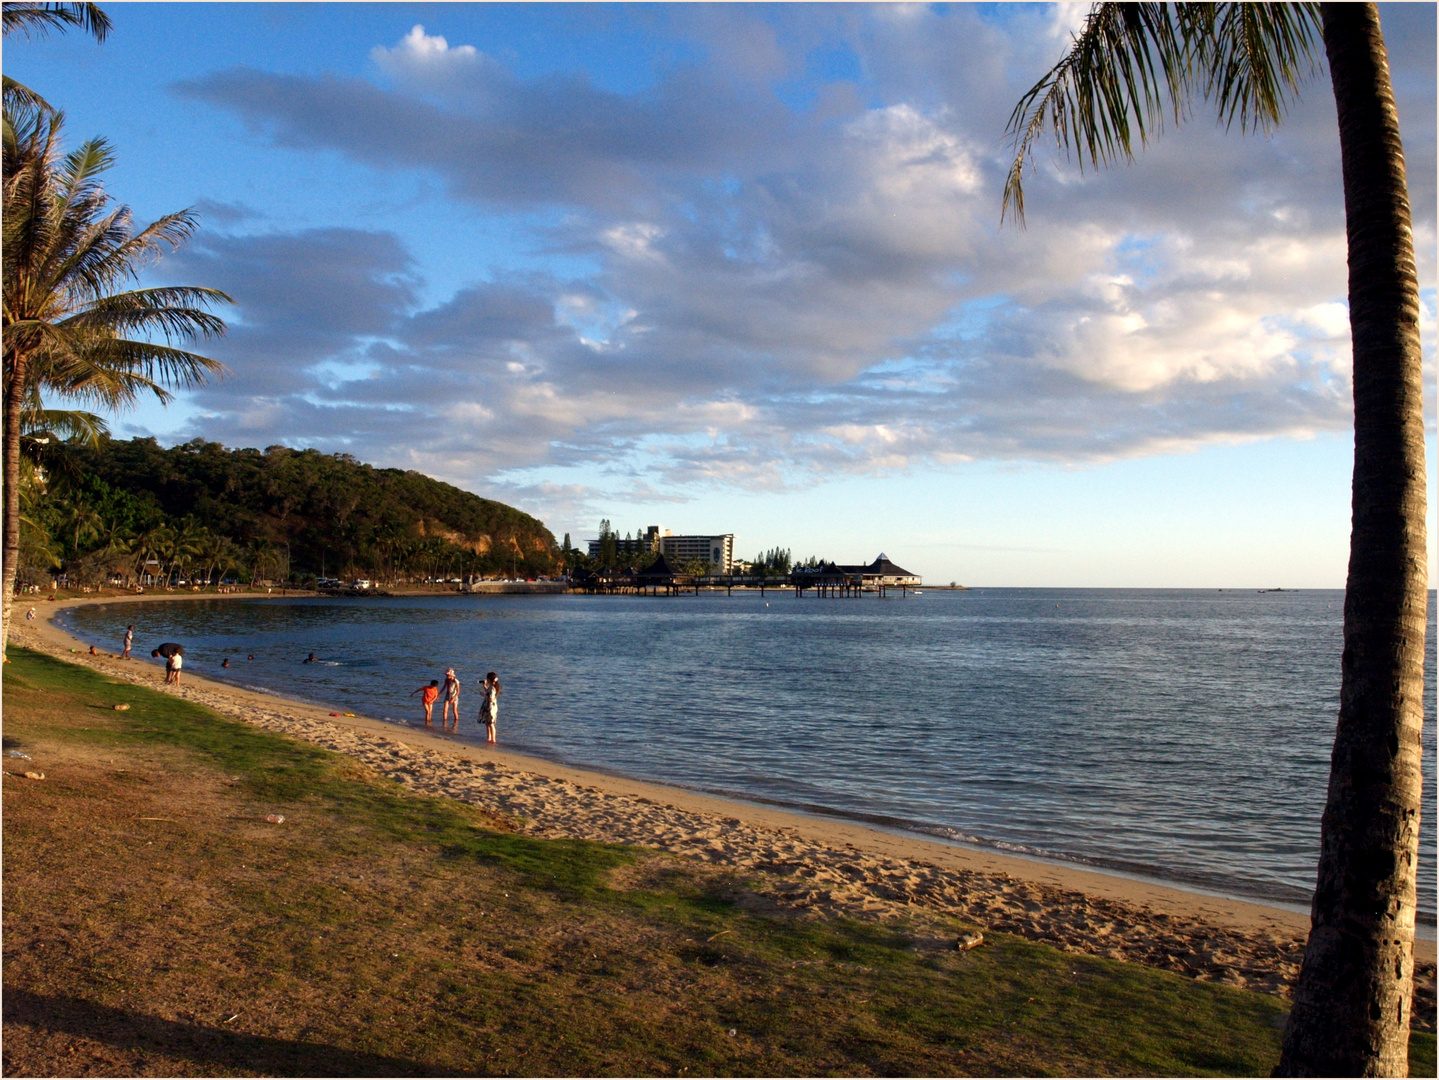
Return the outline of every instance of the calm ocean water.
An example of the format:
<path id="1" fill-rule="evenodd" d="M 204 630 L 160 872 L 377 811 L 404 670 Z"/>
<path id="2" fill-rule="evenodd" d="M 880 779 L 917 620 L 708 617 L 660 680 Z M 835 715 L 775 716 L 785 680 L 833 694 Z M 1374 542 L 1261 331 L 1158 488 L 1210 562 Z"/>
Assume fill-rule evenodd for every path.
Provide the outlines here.
<path id="1" fill-rule="evenodd" d="M 792 594 L 681 597 L 466 597 L 177 603 L 78 608 L 64 618 L 76 636 L 116 651 L 126 622 L 137 623 L 137 653 L 168 639 L 186 644 L 187 671 L 408 724 L 420 714 L 409 692 L 454 666 L 465 682 L 463 733 L 475 739 L 476 682 L 491 668 L 504 680 L 499 732 L 503 745 L 559 761 L 934 834 L 972 844 L 1116 870 L 1273 902 L 1308 903 L 1338 698 L 1343 592 L 979 589 L 886 599 L 795 599 Z M 1435 606 L 1431 599 L 1425 707 L 1425 795 L 1420 881 L 1422 915 L 1434 920 Z M 325 664 L 300 663 L 313 650 Z"/>

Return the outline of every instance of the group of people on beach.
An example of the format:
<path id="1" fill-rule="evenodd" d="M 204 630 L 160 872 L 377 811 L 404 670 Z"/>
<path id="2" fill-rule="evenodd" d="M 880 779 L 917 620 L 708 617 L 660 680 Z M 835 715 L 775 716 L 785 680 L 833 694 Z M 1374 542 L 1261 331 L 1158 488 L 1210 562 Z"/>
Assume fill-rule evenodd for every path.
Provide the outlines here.
<path id="1" fill-rule="evenodd" d="M 442 730 L 448 733 L 457 733 L 460 716 L 460 694 L 461 682 L 452 667 L 445 671 L 443 686 L 439 680 L 433 680 L 426 686 L 421 687 L 412 692 L 411 697 L 420 696 L 424 715 L 424 726 L 432 728 L 432 709 L 437 700 L 443 699 L 442 712 Z M 477 721 L 486 728 L 487 743 L 497 743 L 496 731 L 497 725 L 498 701 L 501 690 L 498 674 L 491 670 L 479 684 L 482 697 Z M 453 726 L 451 726 L 451 710 L 453 710 Z"/>
<path id="2" fill-rule="evenodd" d="M 152 658 L 163 658 L 166 662 L 165 684 L 179 684 L 183 663 L 184 649 L 180 644 L 172 642 L 164 642 L 151 652 Z M 135 625 L 130 623 L 125 632 L 122 651 L 118 656 L 119 659 L 131 659 L 135 633 Z M 99 655 L 92 644 L 89 651 L 93 655 Z"/>
<path id="3" fill-rule="evenodd" d="M 425 727 L 432 728 L 432 710 L 436 701 L 442 699 L 442 731 L 457 734 L 460 717 L 460 695 L 461 683 L 453 668 L 447 668 L 443 682 L 434 680 L 412 692 L 411 697 L 420 696 L 423 710 Z M 477 721 L 486 728 L 487 743 L 497 744 L 498 699 L 501 692 L 500 680 L 496 672 L 490 670 L 479 684 L 481 700 Z M 185 650 L 177 643 L 165 642 L 151 652 L 151 656 L 166 659 L 166 684 L 179 684 Z M 127 627 L 120 659 L 130 659 L 136 627 L 132 624 Z M 321 662 L 312 651 L 302 663 Z M 230 664 L 227 656 L 221 666 L 229 669 Z M 92 645 L 91 654 L 97 654 Z"/>

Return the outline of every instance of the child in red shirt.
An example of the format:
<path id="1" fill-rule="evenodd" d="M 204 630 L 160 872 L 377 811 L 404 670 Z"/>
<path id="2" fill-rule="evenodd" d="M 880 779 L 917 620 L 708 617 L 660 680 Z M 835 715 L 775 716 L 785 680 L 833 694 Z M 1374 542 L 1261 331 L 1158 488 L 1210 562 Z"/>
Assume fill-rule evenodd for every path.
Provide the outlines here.
<path id="1" fill-rule="evenodd" d="M 412 692 L 410 696 L 421 695 L 424 717 L 425 727 L 432 727 L 432 708 L 439 695 L 439 685 L 438 680 L 432 680 L 429 685 L 420 688 Z"/>

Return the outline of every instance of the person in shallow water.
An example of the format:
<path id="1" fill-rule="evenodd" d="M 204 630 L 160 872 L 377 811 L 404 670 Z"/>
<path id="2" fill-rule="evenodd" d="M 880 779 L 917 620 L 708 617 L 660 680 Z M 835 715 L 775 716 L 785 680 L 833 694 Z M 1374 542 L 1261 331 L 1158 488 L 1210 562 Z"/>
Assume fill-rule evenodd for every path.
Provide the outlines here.
<path id="1" fill-rule="evenodd" d="M 120 658 L 126 659 L 130 659 L 133 642 L 135 626 L 131 623 L 127 628 L 124 638 L 123 646 L 123 650 Z"/>
<path id="2" fill-rule="evenodd" d="M 228 669 L 230 666 L 230 662 L 228 657 L 225 657 L 222 662 L 221 667 Z"/>
<path id="3" fill-rule="evenodd" d="M 500 684 L 497 674 L 491 670 L 480 684 L 482 699 L 478 719 L 486 727 L 487 743 L 497 743 L 497 719 L 498 699 L 500 692 Z"/>
<path id="4" fill-rule="evenodd" d="M 443 699 L 442 718 L 442 730 L 449 731 L 449 721 L 451 706 L 454 711 L 453 729 L 457 734 L 459 718 L 460 682 L 453 668 L 446 669 L 441 695 Z"/>
<path id="5" fill-rule="evenodd" d="M 432 708 L 440 693 L 438 680 L 432 680 L 429 684 L 412 692 L 411 697 L 417 694 L 421 695 L 421 702 L 424 713 L 424 723 L 426 727 L 432 727 Z"/>

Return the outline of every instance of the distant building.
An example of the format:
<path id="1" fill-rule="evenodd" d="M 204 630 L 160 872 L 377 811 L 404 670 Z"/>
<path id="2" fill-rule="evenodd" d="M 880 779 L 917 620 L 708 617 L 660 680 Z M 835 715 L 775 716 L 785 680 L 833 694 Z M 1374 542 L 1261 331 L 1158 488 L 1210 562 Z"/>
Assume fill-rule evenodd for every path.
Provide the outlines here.
<path id="1" fill-rule="evenodd" d="M 714 573 L 729 574 L 733 567 L 734 533 L 705 536 L 698 535 L 684 536 L 663 535 L 659 539 L 661 553 L 673 563 L 682 564 L 692 560 L 698 560 L 708 563 Z"/>
<path id="2" fill-rule="evenodd" d="M 709 564 L 713 573 L 728 574 L 732 572 L 734 563 L 734 534 L 676 536 L 656 524 L 646 528 L 642 536 L 627 541 L 621 537 L 616 537 L 616 548 L 619 553 L 661 553 L 672 563 L 680 565 L 695 559 Z M 588 554 L 595 559 L 599 556 L 601 540 L 587 540 Z"/>
<path id="3" fill-rule="evenodd" d="M 791 573 L 791 581 L 797 585 L 869 589 L 884 587 L 919 587 L 922 583 L 922 577 L 896 565 L 882 552 L 872 563 L 860 565 L 841 565 L 826 563 L 811 567 L 803 566 L 795 567 Z"/>
<path id="4" fill-rule="evenodd" d="M 840 566 L 839 571 L 847 573 L 861 575 L 864 586 L 869 587 L 878 585 L 891 586 L 919 587 L 922 583 L 922 577 L 892 563 L 884 553 L 880 553 L 872 563 L 861 566 Z"/>
<path id="5" fill-rule="evenodd" d="M 640 536 L 627 539 L 615 534 L 616 552 L 623 554 L 656 553 L 660 551 L 660 541 L 662 537 L 670 535 L 668 530 L 662 530 L 660 526 L 652 525 Z M 593 558 L 599 557 L 601 540 L 595 539 L 587 541 L 588 555 Z"/>

